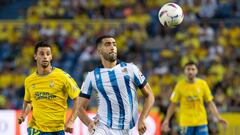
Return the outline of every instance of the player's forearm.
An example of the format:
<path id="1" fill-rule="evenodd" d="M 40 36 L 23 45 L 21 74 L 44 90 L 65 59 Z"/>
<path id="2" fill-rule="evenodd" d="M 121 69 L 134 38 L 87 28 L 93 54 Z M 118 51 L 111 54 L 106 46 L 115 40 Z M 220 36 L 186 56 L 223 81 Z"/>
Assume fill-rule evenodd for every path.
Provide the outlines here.
<path id="1" fill-rule="evenodd" d="M 154 103 L 155 99 L 154 95 L 152 95 L 154 94 L 150 92 L 150 94 L 149 92 L 147 96 L 145 96 L 144 106 L 143 104 L 143 110 L 142 111 L 139 119 L 145 119 L 148 115 Z"/>
<path id="2" fill-rule="evenodd" d="M 78 116 L 83 123 L 87 126 L 90 125 L 88 124 L 92 122 L 92 121 L 87 114 L 84 107 L 80 106 L 79 109 L 79 111 Z"/>
<path id="3" fill-rule="evenodd" d="M 25 101 L 23 103 L 23 107 L 21 113 L 25 118 L 29 113 L 31 110 L 31 104 Z"/>
<path id="4" fill-rule="evenodd" d="M 210 101 L 208 104 L 208 106 L 212 114 L 218 119 L 221 117 L 215 104 L 213 101 Z"/>
<path id="5" fill-rule="evenodd" d="M 72 110 L 72 114 L 70 116 L 69 121 L 74 122 L 78 114 L 78 112 L 79 108 L 78 110 L 79 102 L 79 98 L 78 97 L 73 100 L 74 102 L 74 104 Z"/>
<path id="6" fill-rule="evenodd" d="M 167 114 L 165 118 L 166 121 L 169 121 L 173 114 L 174 114 L 176 106 L 178 105 L 174 103 L 171 103 L 167 111 Z"/>

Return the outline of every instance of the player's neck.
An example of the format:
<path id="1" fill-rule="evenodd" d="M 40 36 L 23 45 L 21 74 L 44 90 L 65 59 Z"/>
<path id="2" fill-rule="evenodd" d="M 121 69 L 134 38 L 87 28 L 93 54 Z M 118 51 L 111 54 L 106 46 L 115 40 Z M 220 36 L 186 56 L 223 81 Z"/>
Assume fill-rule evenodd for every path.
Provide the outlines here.
<path id="1" fill-rule="evenodd" d="M 104 60 L 102 60 L 102 64 L 104 68 L 113 68 L 115 65 L 116 67 L 117 61 L 111 62 Z"/>
<path id="2" fill-rule="evenodd" d="M 47 68 L 39 67 L 38 65 L 37 70 L 37 74 L 40 75 L 45 75 L 49 74 L 53 71 L 53 67 L 51 66 L 45 67 Z"/>
<path id="3" fill-rule="evenodd" d="M 196 80 L 196 78 L 190 79 L 191 78 L 186 78 L 187 82 L 190 83 L 194 83 Z"/>

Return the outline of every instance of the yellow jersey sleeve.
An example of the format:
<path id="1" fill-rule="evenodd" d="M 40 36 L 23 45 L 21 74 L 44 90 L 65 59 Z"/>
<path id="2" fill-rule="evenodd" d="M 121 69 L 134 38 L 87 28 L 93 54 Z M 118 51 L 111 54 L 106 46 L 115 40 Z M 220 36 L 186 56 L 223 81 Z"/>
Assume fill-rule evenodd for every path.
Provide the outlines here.
<path id="1" fill-rule="evenodd" d="M 205 96 L 203 96 L 205 101 L 208 102 L 212 101 L 213 97 L 211 93 L 211 91 L 207 83 L 204 81 L 203 83 L 204 95 Z"/>
<path id="2" fill-rule="evenodd" d="M 28 102 L 31 102 L 30 94 L 29 89 L 28 82 L 26 78 L 24 84 L 25 89 L 24 100 Z"/>
<path id="3" fill-rule="evenodd" d="M 178 103 L 180 99 L 180 85 L 178 82 L 174 89 L 172 93 L 170 98 L 171 102 L 176 103 Z"/>
<path id="4" fill-rule="evenodd" d="M 68 94 L 71 99 L 73 99 L 79 96 L 80 90 L 77 84 L 74 80 L 69 74 L 65 73 L 64 72 L 65 76 L 66 80 L 65 78 L 66 83 L 65 81 L 65 87 Z"/>

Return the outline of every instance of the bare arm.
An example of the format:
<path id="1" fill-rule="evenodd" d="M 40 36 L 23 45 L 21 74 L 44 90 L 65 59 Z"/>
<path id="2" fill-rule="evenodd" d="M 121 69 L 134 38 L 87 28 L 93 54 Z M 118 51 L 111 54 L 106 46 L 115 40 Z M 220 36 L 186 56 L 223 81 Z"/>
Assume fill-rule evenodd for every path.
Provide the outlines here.
<path id="1" fill-rule="evenodd" d="M 87 114 L 86 109 L 89 103 L 89 99 L 81 97 L 80 98 L 80 104 L 78 116 L 81 120 L 88 128 L 88 130 L 90 133 L 91 134 L 94 132 L 95 128 L 95 122 L 89 118 L 89 116 Z"/>
<path id="2" fill-rule="evenodd" d="M 169 121 L 173 114 L 174 114 L 177 104 L 172 102 L 171 102 L 169 107 L 168 108 L 167 113 L 165 119 L 165 121 Z"/>
<path id="3" fill-rule="evenodd" d="M 69 122 L 75 123 L 74 122 L 78 114 L 79 98 L 78 96 L 77 98 L 73 99 L 74 105 L 73 104 L 72 114 L 70 115 Z"/>
<path id="4" fill-rule="evenodd" d="M 154 103 L 155 99 L 154 95 L 153 94 L 152 90 L 149 84 L 147 83 L 141 90 L 142 93 L 144 97 L 144 102 L 143 109 L 142 111 L 139 119 L 145 119 L 148 115 Z"/>
<path id="5" fill-rule="evenodd" d="M 176 103 L 171 102 L 170 106 L 168 108 L 166 116 L 164 121 L 162 125 L 162 130 L 166 132 L 169 132 L 170 130 L 169 123 L 170 119 L 174 113 L 177 105 Z"/>
<path id="6" fill-rule="evenodd" d="M 80 98 L 79 103 L 80 101 L 79 107 L 79 111 L 78 116 L 85 125 L 87 126 L 92 122 L 93 122 L 89 117 L 87 114 L 86 109 L 89 103 L 89 99 L 81 97 Z"/>
<path id="7" fill-rule="evenodd" d="M 208 106 L 212 114 L 218 119 L 221 117 L 215 104 L 213 101 L 209 101 L 211 102 L 208 102 Z"/>
<path id="8" fill-rule="evenodd" d="M 65 127 L 65 131 L 68 132 L 72 133 L 73 131 L 73 125 L 76 118 L 78 114 L 79 99 L 79 97 L 75 97 L 77 98 L 73 99 L 74 104 L 73 105 L 72 112 L 69 119 L 68 120 Z"/>
<path id="9" fill-rule="evenodd" d="M 154 95 L 153 94 L 152 90 L 149 84 L 147 83 L 141 90 L 142 93 L 144 97 L 144 102 L 143 109 L 139 118 L 138 126 L 138 130 L 140 135 L 144 134 L 144 132 L 145 132 L 147 128 L 146 127 L 145 120 L 147 117 L 154 103 L 155 99 Z"/>
<path id="10" fill-rule="evenodd" d="M 225 121 L 222 117 L 221 119 L 220 113 L 219 113 L 217 108 L 214 102 L 213 101 L 209 101 L 211 102 L 208 102 L 208 106 L 212 114 L 216 117 L 218 122 L 222 123 L 224 127 L 227 127 L 228 124 L 227 121 Z"/>
<path id="11" fill-rule="evenodd" d="M 21 112 L 19 117 L 18 118 L 18 122 L 20 125 L 23 121 L 24 123 L 24 121 L 26 117 L 29 113 L 31 110 L 31 106 L 32 108 L 31 103 L 32 102 L 28 102 L 24 101 L 23 104 L 23 108 Z"/>

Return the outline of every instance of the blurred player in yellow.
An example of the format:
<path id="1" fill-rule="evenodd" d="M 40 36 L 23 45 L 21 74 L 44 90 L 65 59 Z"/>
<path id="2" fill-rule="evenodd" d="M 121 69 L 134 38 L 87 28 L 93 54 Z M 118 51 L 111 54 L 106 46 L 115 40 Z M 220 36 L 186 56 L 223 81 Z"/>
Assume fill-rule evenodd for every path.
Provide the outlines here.
<path id="1" fill-rule="evenodd" d="M 32 118 L 28 126 L 28 134 L 31 135 L 65 135 L 64 128 L 66 132 L 72 132 L 74 122 L 77 116 L 78 106 L 78 98 L 80 90 L 75 81 L 71 77 L 71 76 L 62 70 L 51 66 L 52 55 L 50 43 L 42 41 L 44 42 L 38 42 L 35 47 L 35 51 L 34 58 L 37 63 L 37 71 L 26 78 L 24 86 L 25 86 L 25 93 L 22 113 L 18 119 L 19 124 L 21 124 L 32 108 Z M 67 105 L 67 100 L 69 96 L 74 102 L 73 109 L 69 119 L 65 125 Z"/>
<path id="2" fill-rule="evenodd" d="M 180 103 L 180 117 L 181 135 L 208 135 L 207 118 L 206 110 L 205 109 L 204 105 L 204 101 L 206 102 L 210 110 L 214 115 L 216 118 L 218 122 L 222 123 L 225 128 L 227 126 L 227 122 L 223 119 L 221 117 L 218 111 L 214 102 L 213 101 L 213 97 L 206 81 L 196 77 L 196 76 L 198 72 L 197 65 L 193 62 L 188 62 L 184 67 L 184 72 L 186 76 L 186 79 L 179 81 L 175 87 L 170 99 L 171 103 L 168 109 L 166 117 L 162 125 L 162 127 L 163 131 L 168 132 L 170 131 L 169 124 L 170 119 L 174 112 L 179 101 Z"/>

